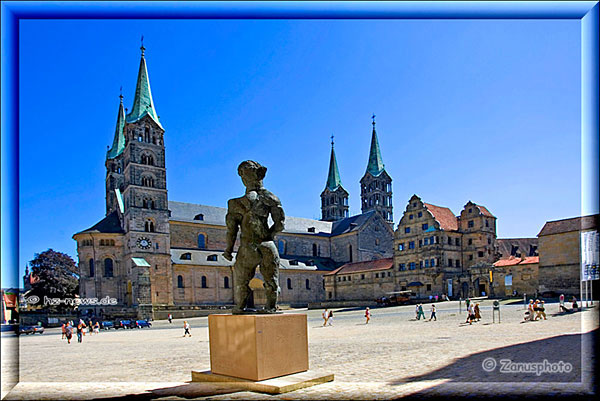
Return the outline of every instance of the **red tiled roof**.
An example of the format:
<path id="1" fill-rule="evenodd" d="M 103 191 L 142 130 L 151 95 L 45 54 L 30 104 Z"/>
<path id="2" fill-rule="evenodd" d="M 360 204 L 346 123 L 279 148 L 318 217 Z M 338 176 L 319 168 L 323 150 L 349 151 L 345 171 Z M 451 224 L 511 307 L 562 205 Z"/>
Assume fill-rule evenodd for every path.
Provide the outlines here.
<path id="1" fill-rule="evenodd" d="M 368 271 L 385 270 L 389 269 L 393 267 L 393 258 L 383 258 L 378 260 L 358 262 L 348 263 L 329 273 L 325 274 L 326 275 L 345 274 Z"/>
<path id="2" fill-rule="evenodd" d="M 453 212 L 448 208 L 434 205 L 427 203 L 423 203 L 427 209 L 433 216 L 435 220 L 439 222 L 441 229 L 448 231 L 454 230 L 458 230 L 458 224 L 457 219 Z"/>
<path id="3" fill-rule="evenodd" d="M 598 220 L 600 215 L 596 214 L 597 215 L 591 215 L 585 216 L 546 222 L 544 226 L 538 235 L 539 236 L 548 235 L 583 230 L 598 229 L 599 224 Z"/>
<path id="4" fill-rule="evenodd" d="M 539 263 L 539 256 L 525 257 L 524 259 L 512 256 L 505 259 L 501 259 L 497 261 L 492 265 L 495 267 L 501 267 L 521 265 L 530 264 L 534 264 Z"/>
<path id="5" fill-rule="evenodd" d="M 520 265 L 527 264 L 534 264 L 539 263 L 539 256 L 534 256 L 532 257 L 525 257 L 525 259 L 519 263 Z"/>
<path id="6" fill-rule="evenodd" d="M 506 259 L 501 259 L 497 261 L 493 264 L 494 267 L 498 267 L 513 266 L 518 264 L 521 260 L 521 258 L 517 258 L 512 256 Z"/>
<path id="7" fill-rule="evenodd" d="M 480 205 L 476 205 L 480 210 L 483 215 L 490 217 L 496 217 L 492 215 L 486 207 Z"/>

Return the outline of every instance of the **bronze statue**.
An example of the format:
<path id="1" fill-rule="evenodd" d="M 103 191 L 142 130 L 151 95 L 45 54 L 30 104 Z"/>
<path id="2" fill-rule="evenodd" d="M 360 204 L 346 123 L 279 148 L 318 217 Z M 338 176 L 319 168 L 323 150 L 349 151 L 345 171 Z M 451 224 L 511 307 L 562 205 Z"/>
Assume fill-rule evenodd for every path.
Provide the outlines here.
<path id="1" fill-rule="evenodd" d="M 241 227 L 241 240 L 233 270 L 234 298 L 235 306 L 233 310 L 233 314 L 251 313 L 257 311 L 249 309 L 248 301 L 251 294 L 249 283 L 255 274 L 256 267 L 260 265 L 260 271 L 263 276 L 266 296 L 266 304 L 262 313 L 276 313 L 277 299 L 280 292 L 279 283 L 279 268 L 280 258 L 274 240 L 274 236 L 283 230 L 285 217 L 280 201 L 274 194 L 264 188 L 262 181 L 266 174 L 267 168 L 254 161 L 244 161 L 238 167 L 238 172 L 247 190 L 243 197 L 228 200 L 228 211 L 226 216 L 227 234 L 227 246 L 223 255 L 227 260 L 232 261 L 232 253 L 238 231 Z M 270 228 L 268 222 L 269 213 L 274 223 Z"/>

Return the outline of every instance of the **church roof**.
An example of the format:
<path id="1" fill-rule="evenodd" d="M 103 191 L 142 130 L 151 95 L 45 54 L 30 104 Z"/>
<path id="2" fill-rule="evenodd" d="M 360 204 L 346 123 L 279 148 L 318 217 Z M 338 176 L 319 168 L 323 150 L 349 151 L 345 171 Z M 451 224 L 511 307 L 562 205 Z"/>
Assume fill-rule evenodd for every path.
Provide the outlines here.
<path id="1" fill-rule="evenodd" d="M 234 259 L 230 262 L 222 256 L 223 251 L 213 250 L 203 250 L 180 248 L 171 248 L 171 259 L 172 263 L 186 265 L 197 265 L 206 266 L 229 267 L 234 265 L 237 252 L 232 253 Z M 321 270 L 317 264 L 306 261 L 300 260 L 300 258 L 286 256 L 280 256 L 280 269 L 287 270 L 305 270 L 312 271 Z M 216 256 L 216 260 L 208 260 L 209 256 Z M 184 254 L 188 255 L 182 259 Z M 313 260 L 318 258 L 309 258 Z M 328 268 L 323 270 L 332 270 Z"/>
<path id="2" fill-rule="evenodd" d="M 123 151 L 125 147 L 124 127 L 125 123 L 125 116 L 122 99 L 124 98 L 121 94 L 116 126 L 115 131 L 112 147 L 108 150 L 107 154 L 107 158 L 112 159 L 120 155 Z"/>
<path id="3" fill-rule="evenodd" d="M 356 231 L 363 226 L 376 211 L 373 210 L 357 215 L 345 218 L 334 222 L 333 227 L 331 234 L 334 236 Z"/>
<path id="4" fill-rule="evenodd" d="M 347 263 L 343 265 L 337 269 L 325 275 L 346 274 L 371 271 L 387 270 L 393 268 L 393 258 L 383 258 L 378 260 L 355 262 L 351 263 Z"/>
<path id="5" fill-rule="evenodd" d="M 289 233 L 304 234 L 318 236 L 334 236 L 358 230 L 364 225 L 376 211 L 370 211 L 365 213 L 349 217 L 333 222 L 323 221 L 290 216 L 286 216 L 284 233 Z M 225 226 L 225 217 L 228 209 L 219 207 L 173 201 L 169 201 L 170 220 L 175 221 L 193 222 L 223 226 Z"/>
<path id="6" fill-rule="evenodd" d="M 373 121 L 373 128 L 368 163 L 366 171 L 375 177 L 379 176 L 384 170 L 384 165 L 383 163 L 375 127 L 375 121 Z"/>
<path id="7" fill-rule="evenodd" d="M 326 187 L 328 189 L 331 191 L 335 191 L 337 189 L 342 186 L 341 180 L 338 167 L 335 153 L 332 141 L 332 146 L 330 160 L 328 176 Z"/>
<path id="8" fill-rule="evenodd" d="M 89 228 L 76 234 L 85 233 L 89 233 L 93 232 L 102 233 L 124 233 L 120 221 L 117 210 L 112 212 L 100 221 L 93 226 Z"/>
<path id="9" fill-rule="evenodd" d="M 427 209 L 433 216 L 436 221 L 440 224 L 440 228 L 447 231 L 454 231 L 458 230 L 458 222 L 456 217 L 450 209 L 446 207 L 442 207 L 434 205 L 427 203 L 423 203 Z"/>
<path id="10" fill-rule="evenodd" d="M 142 46 L 142 52 L 138 75 L 134 100 L 131 112 L 126 117 L 126 123 L 133 123 L 138 121 L 146 115 L 150 116 L 159 127 L 163 128 L 159 121 L 159 119 L 155 109 L 152 97 L 144 53 L 144 47 Z"/>

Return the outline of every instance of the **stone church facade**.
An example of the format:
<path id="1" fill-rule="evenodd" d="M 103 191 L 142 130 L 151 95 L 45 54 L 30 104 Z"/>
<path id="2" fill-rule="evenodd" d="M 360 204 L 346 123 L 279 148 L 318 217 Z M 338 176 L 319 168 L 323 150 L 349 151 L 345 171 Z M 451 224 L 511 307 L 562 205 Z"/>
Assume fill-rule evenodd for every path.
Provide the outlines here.
<path id="1" fill-rule="evenodd" d="M 126 113 L 121 95 L 112 147 L 107 151 L 105 188 L 106 214 L 98 223 L 73 235 L 77 245 L 80 274 L 80 297 L 85 298 L 115 298 L 116 305 L 79 306 L 84 312 L 100 317 L 132 316 L 162 318 L 169 312 L 176 316 L 193 316 L 199 309 L 227 307 L 233 304 L 233 263 L 224 259 L 221 254 L 225 248 L 225 208 L 169 200 L 167 190 L 164 136 L 168 135 L 159 118 L 154 105 L 143 46 L 132 110 Z M 333 145 L 326 187 L 321 195 L 322 221 L 286 216 L 285 230 L 275 237 L 281 257 L 280 276 L 280 303 L 298 306 L 326 299 L 323 276 L 346 263 L 368 261 L 391 257 L 394 239 L 391 223 L 391 178 L 384 168 L 373 121 L 372 139 L 367 171 L 361 182 L 362 214 L 349 216 L 348 192 L 342 187 Z M 260 305 L 265 298 L 259 271 L 250 284 L 255 304 Z"/>

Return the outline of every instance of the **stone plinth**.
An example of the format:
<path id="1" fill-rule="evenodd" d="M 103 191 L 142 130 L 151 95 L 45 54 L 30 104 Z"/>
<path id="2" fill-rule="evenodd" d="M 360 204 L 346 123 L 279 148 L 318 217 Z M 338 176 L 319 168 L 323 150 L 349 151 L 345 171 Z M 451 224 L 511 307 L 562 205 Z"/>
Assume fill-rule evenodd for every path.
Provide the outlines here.
<path id="1" fill-rule="evenodd" d="M 255 381 L 259 381 L 296 373 L 308 371 L 308 355 L 307 316 L 303 314 L 228 315 L 214 314 L 208 317 L 211 372 L 218 375 L 222 375 Z"/>

